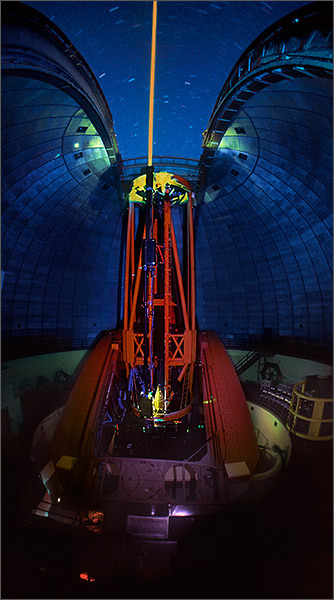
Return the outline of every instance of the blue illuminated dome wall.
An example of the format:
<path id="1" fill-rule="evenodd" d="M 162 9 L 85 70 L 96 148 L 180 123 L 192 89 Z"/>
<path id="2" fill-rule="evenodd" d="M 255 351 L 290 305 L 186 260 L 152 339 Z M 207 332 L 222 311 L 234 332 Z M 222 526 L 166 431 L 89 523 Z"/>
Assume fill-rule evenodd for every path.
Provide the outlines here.
<path id="1" fill-rule="evenodd" d="M 207 131 L 201 163 L 205 185 L 199 193 L 196 239 L 197 279 L 197 312 L 200 328 L 215 329 L 224 340 L 234 342 L 265 337 L 290 342 L 331 347 L 332 341 L 332 32 L 330 3 L 314 3 L 283 19 L 268 30 L 243 54 L 221 92 Z M 317 5 L 328 4 L 323 13 Z"/>
<path id="2" fill-rule="evenodd" d="M 29 338 L 31 354 L 41 349 L 41 340 L 47 340 L 48 351 L 60 344 L 84 346 L 96 337 L 97 333 L 106 327 L 115 327 L 119 308 L 119 291 L 120 247 L 122 232 L 121 199 L 117 149 L 110 113 L 98 84 L 84 60 L 55 26 L 31 9 L 10 1 L 3 16 L 2 137 L 3 152 L 2 157 L 2 331 L 4 340 L 18 341 L 17 352 L 23 351 L 22 340 Z"/>
<path id="3" fill-rule="evenodd" d="M 292 336 L 320 342 L 326 340 L 331 343 L 331 326 L 332 190 L 331 121 L 332 109 L 330 80 L 305 80 L 272 85 L 270 90 L 259 93 L 246 103 L 227 131 L 218 149 L 211 169 L 209 191 L 200 212 L 196 234 L 198 285 L 198 317 L 201 328 L 217 328 L 221 335 L 231 334 L 243 337 L 249 334 L 262 334 L 265 328 L 273 328 L 273 335 Z M 244 133 L 235 133 L 241 127 Z"/>
<path id="4" fill-rule="evenodd" d="M 290 34 L 288 21 L 284 21 L 284 40 L 274 31 L 269 45 L 264 34 L 242 56 L 219 97 L 204 140 L 200 180 L 195 211 L 197 309 L 198 327 L 215 330 L 226 343 L 244 345 L 270 334 L 273 339 L 330 347 L 332 339 L 332 234 L 332 81 L 329 67 L 332 63 L 331 19 L 326 15 L 327 25 L 319 25 L 309 6 L 300 11 L 299 33 Z M 121 190 L 121 163 L 109 109 L 91 69 L 63 33 L 46 18 L 18 2 L 3 3 L 2 150 L 2 329 L 5 352 L 12 347 L 12 356 L 66 347 L 87 346 L 101 330 L 117 327 L 120 322 L 125 234 L 125 211 Z M 176 237 L 181 239 L 182 219 L 176 221 Z M 307 15 L 309 25 L 303 30 L 301 18 Z"/>

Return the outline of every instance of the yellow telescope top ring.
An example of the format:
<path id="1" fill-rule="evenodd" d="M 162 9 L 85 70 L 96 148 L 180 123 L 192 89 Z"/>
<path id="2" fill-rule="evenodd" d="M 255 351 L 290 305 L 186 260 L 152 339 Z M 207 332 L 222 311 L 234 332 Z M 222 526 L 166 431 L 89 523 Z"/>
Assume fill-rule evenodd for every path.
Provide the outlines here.
<path id="1" fill-rule="evenodd" d="M 185 204 L 189 199 L 191 192 L 191 187 L 189 182 L 185 179 L 183 177 L 166 172 L 155 172 L 153 175 L 153 193 L 156 192 L 165 193 L 166 186 L 171 188 L 171 193 L 170 195 L 172 204 Z M 146 199 L 146 176 L 145 174 L 138 177 L 132 182 L 132 186 L 128 196 L 129 202 L 145 203 Z"/>

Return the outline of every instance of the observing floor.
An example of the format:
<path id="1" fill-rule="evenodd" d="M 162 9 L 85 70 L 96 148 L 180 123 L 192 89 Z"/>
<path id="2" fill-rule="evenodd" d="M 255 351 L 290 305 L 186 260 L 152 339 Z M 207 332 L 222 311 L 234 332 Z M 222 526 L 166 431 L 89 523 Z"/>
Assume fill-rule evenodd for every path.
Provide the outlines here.
<path id="1" fill-rule="evenodd" d="M 8 441 L 3 446 L 3 537 L 2 596 L 6 598 L 273 598 L 328 598 L 332 596 L 332 442 L 308 442 L 292 436 L 292 455 L 287 469 L 277 481 L 263 482 L 216 515 L 171 522 L 171 531 L 177 539 L 176 554 L 169 559 L 166 549 L 161 556 L 152 545 L 146 557 L 136 542 L 120 530 L 100 535 L 46 520 L 33 520 L 30 514 L 45 492 L 29 456 L 29 434 L 12 444 Z M 60 393 L 49 396 L 54 406 L 61 403 L 65 394 L 64 388 Z M 85 573 L 96 581 L 79 578 Z"/>

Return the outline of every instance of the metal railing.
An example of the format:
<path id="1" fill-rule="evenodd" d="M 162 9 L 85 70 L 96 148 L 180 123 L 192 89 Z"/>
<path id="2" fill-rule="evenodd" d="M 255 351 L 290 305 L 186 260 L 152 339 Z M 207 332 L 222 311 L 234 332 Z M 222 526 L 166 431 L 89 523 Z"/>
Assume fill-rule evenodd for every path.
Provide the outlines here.
<path id="1" fill-rule="evenodd" d="M 263 353 L 251 350 L 234 365 L 236 371 L 238 375 L 240 375 L 256 362 L 263 356 Z"/>
<path id="2" fill-rule="evenodd" d="M 199 160 L 190 158 L 166 156 L 153 156 L 153 164 L 156 171 L 166 170 L 174 172 L 175 171 L 189 179 L 197 181 L 199 165 Z M 147 168 L 147 156 L 141 156 L 122 160 L 123 178 L 126 180 L 134 178 L 134 176 L 142 174 L 142 170 Z"/>
<path id="3" fill-rule="evenodd" d="M 289 431 L 299 437 L 315 441 L 325 440 L 329 440 L 333 439 L 333 398 L 319 398 L 311 396 L 305 393 L 306 380 L 296 383 L 293 387 L 291 402 L 286 426 Z"/>
<path id="4" fill-rule="evenodd" d="M 211 465 L 203 465 L 197 462 L 157 459 L 119 457 L 97 458 L 79 460 L 88 470 L 88 464 L 92 463 L 96 470 L 95 478 L 92 483 L 92 490 L 91 495 L 97 498 L 117 501 L 162 504 L 222 505 L 225 501 L 227 490 L 227 476 L 223 468 L 218 468 Z"/>

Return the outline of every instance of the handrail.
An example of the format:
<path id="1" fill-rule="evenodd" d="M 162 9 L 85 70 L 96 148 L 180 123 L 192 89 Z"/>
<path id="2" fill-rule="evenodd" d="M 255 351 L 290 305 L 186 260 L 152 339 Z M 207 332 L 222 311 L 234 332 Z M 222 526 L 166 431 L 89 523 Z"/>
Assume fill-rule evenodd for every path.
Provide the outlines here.
<path id="1" fill-rule="evenodd" d="M 255 358 L 255 356 L 259 355 L 258 357 L 259 359 L 261 355 L 258 351 L 254 350 L 250 350 L 247 354 L 240 359 L 234 366 L 235 370 L 239 375 L 239 370 L 245 365 L 252 362 L 253 358 Z"/>
<path id="2" fill-rule="evenodd" d="M 152 161 L 155 171 L 164 170 L 177 170 L 187 178 L 196 181 L 198 177 L 199 169 L 199 160 L 190 158 L 165 156 L 154 156 Z M 147 157 L 137 157 L 126 159 L 122 159 L 122 171 L 123 179 L 133 178 L 133 174 L 138 172 L 146 167 L 147 163 Z"/>
<path id="3" fill-rule="evenodd" d="M 191 166 L 198 167 L 200 160 L 187 157 L 171 156 L 160 155 L 156 156 L 154 154 L 153 158 L 153 162 L 161 163 L 166 162 L 170 162 L 171 164 L 175 163 L 179 163 L 185 166 Z M 148 158 L 144 156 L 135 157 L 126 159 L 123 158 L 124 168 L 132 166 L 136 166 L 140 164 L 146 164 Z"/>
<path id="4" fill-rule="evenodd" d="M 334 398 L 321 398 L 310 396 L 304 393 L 304 389 L 303 392 L 299 391 L 298 386 L 302 386 L 301 387 L 305 386 L 305 380 L 298 382 L 293 386 L 293 393 L 300 397 L 301 398 L 306 400 L 310 400 L 313 402 L 334 402 Z"/>
<path id="5" fill-rule="evenodd" d="M 334 398 L 325 398 L 313 397 L 305 394 L 305 388 L 306 380 L 295 383 L 292 394 L 287 421 L 287 430 L 299 437 L 315 441 L 329 440 L 333 439 L 333 428 L 329 429 L 333 422 L 333 415 L 329 418 L 324 418 L 325 405 L 334 403 Z M 308 416 L 300 412 L 305 408 L 304 401 L 308 402 Z"/>

